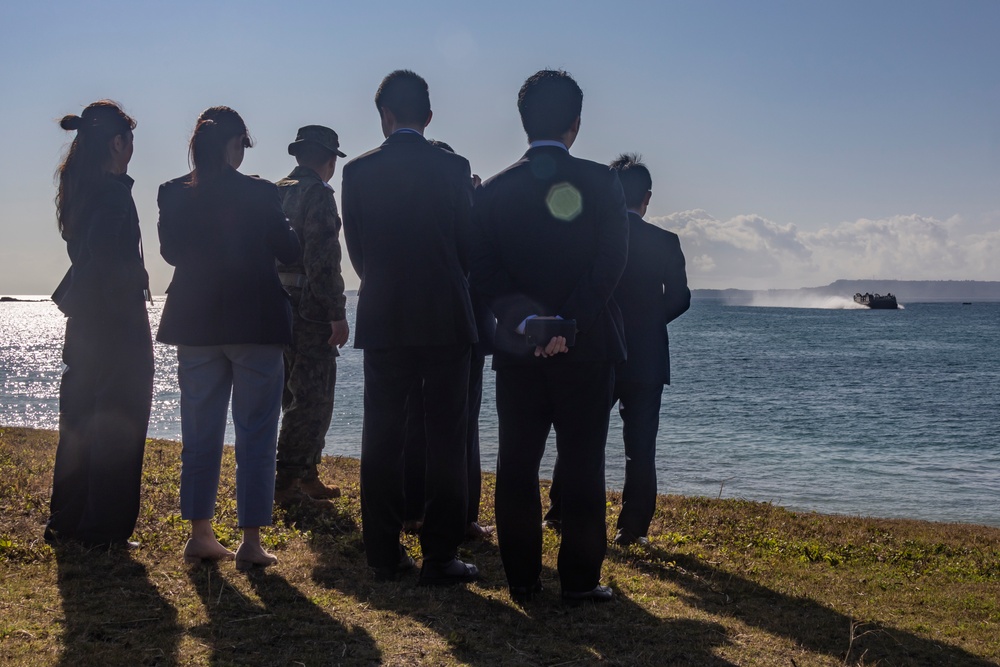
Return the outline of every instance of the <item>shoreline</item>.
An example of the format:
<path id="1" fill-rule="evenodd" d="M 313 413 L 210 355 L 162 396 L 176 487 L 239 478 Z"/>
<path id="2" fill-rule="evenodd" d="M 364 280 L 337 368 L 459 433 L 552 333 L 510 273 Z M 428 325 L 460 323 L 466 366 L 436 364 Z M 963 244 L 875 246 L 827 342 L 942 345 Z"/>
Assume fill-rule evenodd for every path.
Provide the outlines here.
<path id="1" fill-rule="evenodd" d="M 683 499 L 720 501 L 729 500 L 753 503 L 779 508 L 790 513 L 802 515 L 813 515 L 835 519 L 852 519 L 924 523 L 945 526 L 966 526 L 1000 530 L 1000 524 L 966 521 L 951 521 L 901 516 L 889 516 L 877 514 L 857 514 L 830 512 L 783 504 L 779 501 L 753 499 L 742 496 L 716 496 L 696 494 L 658 493 L 657 499 L 679 498 Z M 0 429 L 24 429 L 58 435 L 57 429 L 36 428 L 17 425 L 0 424 Z M 360 463 L 360 457 L 345 455 L 323 454 L 324 461 L 334 462 L 342 460 Z M 180 440 L 171 438 L 147 438 L 147 442 L 153 440 L 173 443 L 180 447 Z M 606 494 L 621 495 L 621 489 L 606 486 Z M 492 472 L 484 468 L 481 473 L 485 476 L 494 476 Z M 543 477 L 539 481 L 547 487 L 551 480 Z M 232 448 L 233 444 L 228 442 L 223 445 L 228 449 Z"/>

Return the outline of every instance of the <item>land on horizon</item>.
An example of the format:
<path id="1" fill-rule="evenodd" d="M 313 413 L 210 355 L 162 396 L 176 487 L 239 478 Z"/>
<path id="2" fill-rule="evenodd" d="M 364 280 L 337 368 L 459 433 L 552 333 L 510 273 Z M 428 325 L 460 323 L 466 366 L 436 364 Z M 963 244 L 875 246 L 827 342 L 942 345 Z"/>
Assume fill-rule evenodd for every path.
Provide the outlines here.
<path id="1" fill-rule="evenodd" d="M 826 297 L 839 296 L 850 298 L 856 293 L 894 293 L 901 301 L 918 302 L 942 302 L 963 301 L 1000 302 L 1000 281 L 956 280 L 906 280 L 884 279 L 839 279 L 825 286 L 750 290 L 737 288 L 717 289 L 692 288 L 692 298 L 723 299 L 734 302 L 749 300 L 758 295 L 782 296 L 801 295 Z M 36 297 L 46 295 L 12 295 L 0 297 L 0 301 L 37 301 Z M 357 295 L 358 290 L 346 290 L 347 295 Z M 156 295 L 160 300 L 165 295 Z"/>
<path id="2" fill-rule="evenodd" d="M 147 442 L 137 551 L 85 551 L 70 544 L 54 549 L 42 540 L 57 433 L 0 426 L 0 643 L 0 664 L 16 666 L 183 665 L 595 665 L 790 666 L 954 665 L 987 667 L 1000 661 L 1000 529 L 980 526 L 822 515 L 736 499 L 659 496 L 648 547 L 609 547 L 602 577 L 617 594 L 610 604 L 570 606 L 561 603 L 555 567 L 559 538 L 552 530 L 544 533 L 543 593 L 523 608 L 509 598 L 495 541 L 464 544 L 461 556 L 478 564 L 483 579 L 469 586 L 419 589 L 412 574 L 395 583 L 374 583 L 365 563 L 360 534 L 358 461 L 325 457 L 320 473 L 345 492 L 326 510 L 277 510 L 275 526 L 265 531 L 265 544 L 281 558 L 277 567 L 242 575 L 226 562 L 216 567 L 183 565 L 181 555 L 189 526 L 177 515 L 180 444 L 159 439 Z M 222 543 L 235 547 L 234 457 L 229 447 L 225 452 L 216 528 Z M 493 475 L 484 475 L 483 523 L 493 523 Z M 622 498 L 610 493 L 607 525 L 613 526 Z M 406 536 L 406 547 L 419 558 L 419 542 Z"/>
<path id="3" fill-rule="evenodd" d="M 839 279 L 825 286 L 755 290 L 748 290 L 736 288 L 722 289 L 692 289 L 692 298 L 724 299 L 730 302 L 738 302 L 752 299 L 759 296 L 780 297 L 805 296 L 822 297 L 843 297 L 850 299 L 857 293 L 892 293 L 902 302 L 953 302 L 957 301 L 1000 302 L 1000 281 L 948 280 Z"/>

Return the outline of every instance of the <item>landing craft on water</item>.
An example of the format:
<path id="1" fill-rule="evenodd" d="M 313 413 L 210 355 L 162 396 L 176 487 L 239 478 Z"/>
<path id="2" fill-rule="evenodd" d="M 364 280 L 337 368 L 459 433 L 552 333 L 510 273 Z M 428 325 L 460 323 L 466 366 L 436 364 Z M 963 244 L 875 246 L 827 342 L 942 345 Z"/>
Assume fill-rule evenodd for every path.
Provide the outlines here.
<path id="1" fill-rule="evenodd" d="M 884 295 L 865 293 L 866 294 L 856 293 L 853 298 L 856 303 L 872 309 L 898 309 L 898 305 L 896 297 L 891 293 Z"/>

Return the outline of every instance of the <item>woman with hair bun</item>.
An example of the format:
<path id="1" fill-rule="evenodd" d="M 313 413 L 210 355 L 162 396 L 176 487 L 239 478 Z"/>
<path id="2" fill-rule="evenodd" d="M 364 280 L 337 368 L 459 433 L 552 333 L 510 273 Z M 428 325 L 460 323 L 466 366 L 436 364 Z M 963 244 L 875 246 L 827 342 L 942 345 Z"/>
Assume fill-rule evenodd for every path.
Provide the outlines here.
<path id="1" fill-rule="evenodd" d="M 186 563 L 234 559 L 239 571 L 274 564 L 278 559 L 264 550 L 260 540 L 260 527 L 272 524 L 277 430 L 283 384 L 283 346 L 291 341 L 291 312 L 289 300 L 277 276 L 275 259 L 287 264 L 299 258 L 300 246 L 282 211 L 278 190 L 273 183 L 237 172 L 251 143 L 244 121 L 236 111 L 222 106 L 206 109 L 198 119 L 189 147 L 191 173 L 161 185 L 158 198 L 160 251 L 164 259 L 175 267 L 157 336 L 159 341 L 177 346 L 182 428 L 181 517 L 192 522 L 192 531 L 183 555 Z M 212 528 L 230 397 L 235 431 L 237 513 L 244 540 L 235 554 L 218 541 Z"/>
<path id="2" fill-rule="evenodd" d="M 45 531 L 46 542 L 75 541 L 89 547 L 128 546 L 138 517 L 142 466 L 151 403 L 153 370 L 153 352 L 145 301 L 148 296 L 148 277 L 143 265 L 139 220 L 131 193 L 133 181 L 126 173 L 133 151 L 134 121 L 114 101 L 102 100 L 87 106 L 80 116 L 68 115 L 60 120 L 61 128 L 77 133 L 57 171 L 58 189 L 56 200 L 58 229 L 66 243 L 72 265 L 51 298 L 68 318 L 63 353 L 65 369 L 61 379 L 59 433 L 49 517 Z"/>

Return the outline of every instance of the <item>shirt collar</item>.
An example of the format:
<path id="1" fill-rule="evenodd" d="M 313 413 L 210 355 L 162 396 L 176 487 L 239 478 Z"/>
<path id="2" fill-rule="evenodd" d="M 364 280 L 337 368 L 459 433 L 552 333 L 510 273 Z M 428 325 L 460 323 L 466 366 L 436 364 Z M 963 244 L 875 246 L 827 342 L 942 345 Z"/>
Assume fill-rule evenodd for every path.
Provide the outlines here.
<path id="1" fill-rule="evenodd" d="M 392 135 L 403 133 L 408 133 L 415 134 L 419 136 L 423 136 L 419 132 L 411 128 L 401 128 L 394 131 Z"/>
<path id="2" fill-rule="evenodd" d="M 539 147 L 557 147 L 562 149 L 568 152 L 568 147 L 560 141 L 552 140 L 538 140 L 530 142 L 529 147 L 531 149 Z"/>
<path id="3" fill-rule="evenodd" d="M 133 179 L 126 173 L 119 174 L 113 175 L 112 174 L 112 178 L 122 183 L 130 190 L 131 190 L 134 183 L 134 179 Z"/>

